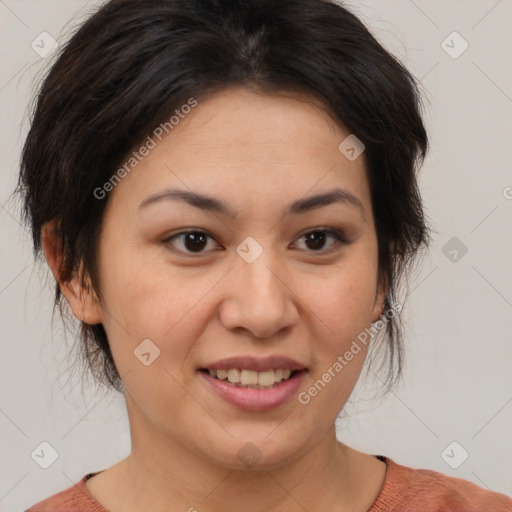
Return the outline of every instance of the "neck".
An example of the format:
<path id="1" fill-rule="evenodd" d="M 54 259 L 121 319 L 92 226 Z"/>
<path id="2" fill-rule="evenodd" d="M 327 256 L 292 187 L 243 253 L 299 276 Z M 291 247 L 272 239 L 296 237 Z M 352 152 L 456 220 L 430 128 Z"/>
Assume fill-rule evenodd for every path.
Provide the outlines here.
<path id="1" fill-rule="evenodd" d="M 132 454 L 119 465 L 123 470 L 117 474 L 126 484 L 123 491 L 126 504 L 122 510 L 134 510 L 147 509 L 156 512 L 168 512 L 170 503 L 174 510 L 225 512 L 244 510 L 248 512 L 264 510 L 286 512 L 290 511 L 332 509 L 341 510 L 367 510 L 360 506 L 362 489 L 360 485 L 361 477 L 354 451 L 336 440 L 334 426 L 305 455 L 283 466 L 266 470 L 257 469 L 235 470 L 223 468 L 177 444 L 170 443 L 168 439 L 159 439 L 159 434 L 155 432 L 146 438 L 137 437 L 137 433 L 148 432 L 147 427 L 138 430 L 136 423 L 132 423 Z"/>

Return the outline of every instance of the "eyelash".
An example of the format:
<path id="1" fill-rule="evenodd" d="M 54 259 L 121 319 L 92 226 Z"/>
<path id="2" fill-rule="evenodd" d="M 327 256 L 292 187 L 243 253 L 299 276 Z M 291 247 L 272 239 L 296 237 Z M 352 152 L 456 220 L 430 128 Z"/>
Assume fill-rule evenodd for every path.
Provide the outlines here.
<path id="1" fill-rule="evenodd" d="M 299 240 L 313 233 L 325 233 L 331 236 L 340 244 L 345 245 L 350 244 L 343 232 L 344 231 L 325 228 L 315 228 L 304 233 L 297 239 Z M 162 240 L 162 244 L 169 244 L 174 239 L 189 234 L 203 234 L 212 239 L 215 240 L 215 238 L 207 232 L 199 229 L 190 229 L 172 235 Z M 339 244 L 333 244 L 335 245 L 328 250 L 306 251 L 314 254 L 326 255 L 340 249 L 335 246 Z M 176 251 L 191 257 L 199 257 L 209 251 L 196 252 L 198 253 L 182 251 L 184 250 L 177 249 Z"/>

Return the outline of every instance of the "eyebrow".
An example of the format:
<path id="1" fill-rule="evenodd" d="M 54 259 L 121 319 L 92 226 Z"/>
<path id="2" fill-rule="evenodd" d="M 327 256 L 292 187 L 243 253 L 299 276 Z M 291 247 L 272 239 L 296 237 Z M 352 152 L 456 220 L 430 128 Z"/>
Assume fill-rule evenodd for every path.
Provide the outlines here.
<path id="1" fill-rule="evenodd" d="M 139 206 L 139 210 L 156 203 L 168 200 L 180 200 L 200 209 L 220 213 L 233 219 L 237 217 L 238 213 L 233 210 L 229 205 L 218 199 L 207 195 L 195 192 L 177 189 L 167 189 L 147 197 Z M 303 214 L 315 209 L 336 203 L 340 203 L 355 207 L 361 210 L 363 218 L 365 218 L 365 209 L 360 199 L 348 190 L 340 188 L 336 188 L 327 192 L 299 199 L 290 204 L 287 209 L 283 210 L 283 215 L 292 215 Z"/>

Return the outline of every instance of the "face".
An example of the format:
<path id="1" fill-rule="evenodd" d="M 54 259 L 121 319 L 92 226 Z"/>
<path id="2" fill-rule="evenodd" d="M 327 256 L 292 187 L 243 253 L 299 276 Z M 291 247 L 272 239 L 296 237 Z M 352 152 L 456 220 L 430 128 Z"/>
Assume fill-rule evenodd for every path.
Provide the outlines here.
<path id="1" fill-rule="evenodd" d="M 235 87 L 202 101 L 125 176 L 109 195 L 99 243 L 99 275 L 102 300 L 95 313 L 107 332 L 115 363 L 123 379 L 132 432 L 132 447 L 176 446 L 224 468 L 243 468 L 245 455 L 267 468 L 277 467 L 307 452 L 326 435 L 349 396 L 359 376 L 366 353 L 365 346 L 341 367 L 336 366 L 359 334 L 377 318 L 383 298 L 377 287 L 377 243 L 363 154 L 351 162 L 337 147 L 350 134 L 307 97 L 257 94 Z M 330 201 L 306 201 L 337 189 Z M 192 193 L 214 198 L 211 202 L 199 201 Z M 240 378 L 253 386 L 230 383 Z"/>

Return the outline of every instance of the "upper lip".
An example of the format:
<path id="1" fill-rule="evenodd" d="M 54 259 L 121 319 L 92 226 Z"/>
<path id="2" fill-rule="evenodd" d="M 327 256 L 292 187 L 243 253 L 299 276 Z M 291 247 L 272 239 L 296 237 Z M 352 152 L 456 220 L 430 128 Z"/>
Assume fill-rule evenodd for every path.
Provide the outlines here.
<path id="1" fill-rule="evenodd" d="M 226 358 L 206 365 L 202 368 L 209 370 L 245 369 L 260 372 L 278 369 L 289 369 L 293 371 L 302 370 L 306 368 L 306 366 L 295 360 L 285 356 L 274 355 L 262 358 L 258 358 L 251 356 L 243 356 Z"/>

